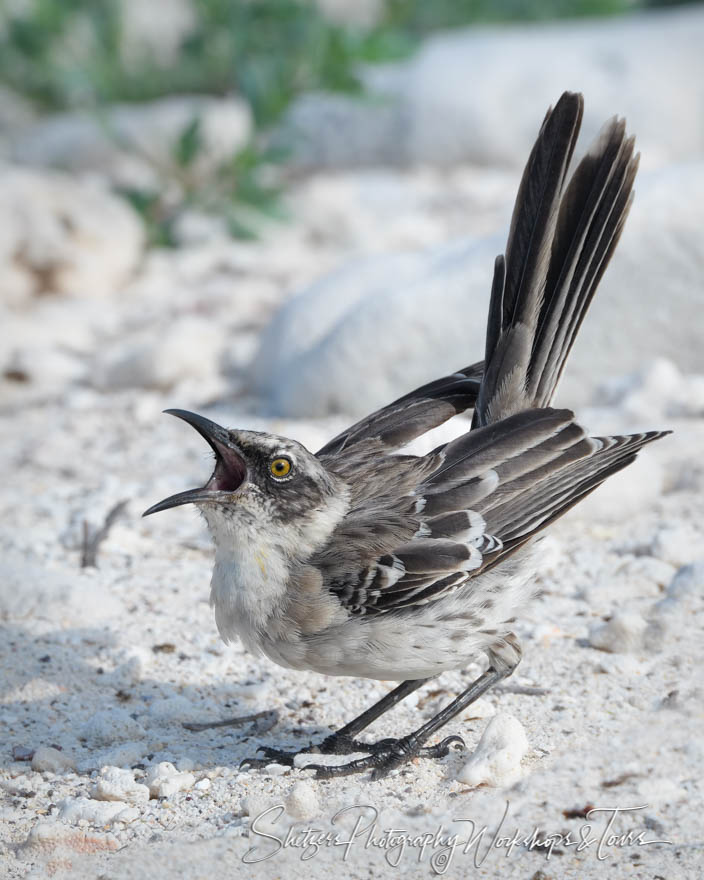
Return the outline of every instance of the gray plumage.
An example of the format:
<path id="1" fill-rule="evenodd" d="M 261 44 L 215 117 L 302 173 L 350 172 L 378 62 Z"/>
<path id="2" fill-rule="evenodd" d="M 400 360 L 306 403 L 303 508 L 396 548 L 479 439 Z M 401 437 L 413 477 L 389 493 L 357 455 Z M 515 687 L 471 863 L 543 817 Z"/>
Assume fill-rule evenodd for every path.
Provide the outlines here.
<path id="1" fill-rule="evenodd" d="M 217 544 L 211 597 L 222 638 L 241 637 L 246 645 L 283 665 L 333 674 L 416 681 L 465 664 L 483 651 L 501 676 L 511 672 L 521 655 L 510 621 L 534 590 L 532 578 L 541 553 L 532 539 L 610 476 L 633 461 L 639 449 L 664 433 L 590 438 L 569 410 L 549 407 L 570 349 L 620 235 L 629 209 L 638 161 L 622 120 L 611 119 L 565 184 L 582 116 L 582 96 L 566 93 L 546 117 L 523 174 L 504 256 L 497 257 L 490 300 L 484 360 L 407 394 L 343 431 L 314 455 L 287 438 L 223 428 L 193 413 L 170 411 L 194 426 L 210 444 L 217 458 L 213 475 L 204 488 L 182 493 L 151 508 L 148 513 L 191 501 L 200 507 Z M 472 430 L 422 456 L 403 455 L 401 447 L 457 414 L 473 409 Z"/>

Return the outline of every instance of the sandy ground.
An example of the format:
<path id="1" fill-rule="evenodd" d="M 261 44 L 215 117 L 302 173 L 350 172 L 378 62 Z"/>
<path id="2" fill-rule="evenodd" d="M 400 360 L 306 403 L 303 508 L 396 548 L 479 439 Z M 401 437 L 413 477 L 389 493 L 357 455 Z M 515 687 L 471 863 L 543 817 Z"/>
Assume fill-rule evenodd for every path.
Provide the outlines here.
<path id="1" fill-rule="evenodd" d="M 702 847 L 701 633 L 704 622 L 704 469 L 704 407 L 668 406 L 667 398 L 701 396 L 701 383 L 662 363 L 642 370 L 582 415 L 594 432 L 669 427 L 676 433 L 647 451 L 637 464 L 559 522 L 542 546 L 541 594 L 517 623 L 525 658 L 504 690 L 490 694 L 449 725 L 448 732 L 461 732 L 467 747 L 437 762 L 419 760 L 377 783 L 365 776 L 318 782 L 300 769 L 239 770 L 237 765 L 259 745 L 303 745 L 338 727 L 391 688 L 393 683 L 328 678 L 284 670 L 220 641 L 207 600 L 213 550 L 195 511 L 182 508 L 142 521 L 140 512 L 156 500 L 207 479 L 209 458 L 196 433 L 159 413 L 168 405 L 196 409 L 227 424 L 288 433 L 315 449 L 342 426 L 343 418 L 310 421 L 264 420 L 237 394 L 237 378 L 215 379 L 206 387 L 187 380 L 170 389 L 96 390 L 85 375 L 4 386 L 0 611 L 3 617 L 0 764 L 0 877 L 179 877 L 325 875 L 332 870 L 353 877 L 425 876 L 552 878 L 698 878 L 704 870 Z M 161 287 L 147 305 L 135 295 L 105 300 L 97 311 L 83 302 L 54 305 L 68 322 L 93 324 L 82 356 L 87 364 L 106 338 L 127 338 L 141 309 L 157 311 L 168 295 Z M 301 234 L 274 286 L 269 273 L 277 238 L 253 246 L 236 284 L 242 301 L 312 276 L 319 244 Z M 481 671 L 479 662 L 423 688 L 370 728 L 370 739 L 407 732 L 429 717 Z M 484 785 L 469 785 L 458 778 L 488 725 L 497 722 L 527 737 L 527 752 L 518 762 L 518 735 L 497 755 Z M 128 502 L 98 549 L 97 567 L 80 567 L 84 529 L 98 528 L 116 504 Z M 275 709 L 277 721 L 191 733 L 181 722 L 213 720 Z M 234 321 L 220 287 L 198 302 L 211 321 Z M 249 352 L 258 329 L 248 326 L 232 337 Z M 45 310 L 34 317 L 43 331 L 50 322 Z M 323 265 L 335 262 L 332 246 L 320 257 Z M 206 406 L 227 389 L 229 402 Z M 443 435 L 464 429 L 458 419 Z"/>

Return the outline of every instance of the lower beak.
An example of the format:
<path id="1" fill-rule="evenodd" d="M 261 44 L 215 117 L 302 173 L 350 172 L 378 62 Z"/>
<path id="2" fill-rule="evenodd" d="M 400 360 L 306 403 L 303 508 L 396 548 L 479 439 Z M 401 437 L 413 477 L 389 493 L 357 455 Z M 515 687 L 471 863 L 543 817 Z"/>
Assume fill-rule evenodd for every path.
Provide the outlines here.
<path id="1" fill-rule="evenodd" d="M 197 488 L 174 494 L 148 508 L 142 515 L 143 517 L 178 506 L 193 503 L 214 500 L 214 497 L 222 493 L 204 488 Z"/>
<path id="2" fill-rule="evenodd" d="M 215 453 L 218 463 L 216 470 L 220 465 L 234 472 L 235 482 L 239 480 L 238 486 L 245 478 L 246 470 L 242 457 L 232 446 L 228 431 L 216 423 L 202 416 L 183 410 L 171 409 L 164 412 L 173 415 L 187 422 L 206 440 Z M 142 515 L 143 517 L 158 512 L 186 504 L 219 500 L 223 498 L 231 499 L 236 487 L 229 491 L 225 491 L 216 485 L 212 487 L 209 485 L 177 493 L 148 508 Z M 215 473 L 209 483 L 214 483 Z"/>

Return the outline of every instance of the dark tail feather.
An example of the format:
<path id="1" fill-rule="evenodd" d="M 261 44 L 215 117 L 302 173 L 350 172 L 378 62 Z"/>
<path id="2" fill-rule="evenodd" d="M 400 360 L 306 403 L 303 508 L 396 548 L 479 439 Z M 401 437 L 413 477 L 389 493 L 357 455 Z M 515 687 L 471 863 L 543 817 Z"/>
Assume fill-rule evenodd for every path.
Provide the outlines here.
<path id="1" fill-rule="evenodd" d="M 615 119 L 608 122 L 586 156 L 581 160 L 563 194 L 564 181 L 582 120 L 582 96 L 566 92 L 546 117 L 526 167 L 517 196 L 505 257 L 497 257 L 489 313 L 486 343 L 486 369 L 475 409 L 474 426 L 489 424 L 526 409 L 549 406 L 575 337 L 599 282 L 619 238 L 631 203 L 631 192 L 639 158 L 633 156 L 633 139 L 625 139 L 625 122 Z"/>

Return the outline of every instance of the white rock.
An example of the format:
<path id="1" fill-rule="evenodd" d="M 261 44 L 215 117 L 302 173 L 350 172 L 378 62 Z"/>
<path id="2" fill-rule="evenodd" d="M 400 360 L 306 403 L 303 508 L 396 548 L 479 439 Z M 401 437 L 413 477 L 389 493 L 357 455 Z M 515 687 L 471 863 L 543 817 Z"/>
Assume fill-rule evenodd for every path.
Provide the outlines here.
<path id="1" fill-rule="evenodd" d="M 117 823 L 128 824 L 140 818 L 141 812 L 137 806 L 131 806 L 133 807 L 128 807 L 117 814 L 113 820 L 113 823 Z"/>
<path id="2" fill-rule="evenodd" d="M 32 769 L 36 771 L 48 771 L 54 773 L 59 773 L 68 770 L 76 770 L 76 761 L 69 755 L 52 747 L 44 746 L 40 746 L 34 753 L 31 763 Z"/>
<path id="3" fill-rule="evenodd" d="M 195 783 L 195 776 L 189 772 L 178 772 L 171 762 L 161 762 L 149 768 L 145 780 L 152 798 L 167 798 L 178 792 L 192 788 Z"/>
<path id="4" fill-rule="evenodd" d="M 320 805 L 317 793 L 316 788 L 312 782 L 308 780 L 302 780 L 296 782 L 286 798 L 285 803 L 286 812 L 293 818 L 299 820 L 306 820 L 314 818 L 320 811 Z"/>
<path id="5" fill-rule="evenodd" d="M 376 65 L 364 72 L 366 89 L 381 100 L 360 102 L 345 96 L 310 94 L 294 103 L 288 115 L 287 134 L 296 136 L 301 164 L 332 166 L 436 163 L 446 165 L 469 161 L 482 165 L 523 165 L 535 135 L 536 121 L 564 88 L 578 89 L 587 96 L 584 124 L 588 137 L 594 136 L 598 127 L 616 112 L 625 116 L 638 137 L 639 147 L 651 162 L 687 158 L 701 154 L 704 128 L 704 62 L 700 49 L 704 39 L 704 11 L 691 7 L 687 10 L 657 11 L 619 18 L 553 22 L 547 27 L 522 24 L 452 30 L 432 36 L 410 60 L 398 64 Z M 643 84 L 657 68 L 659 77 L 644 101 Z M 468 88 L 468 83 L 492 82 L 492 89 Z"/>
<path id="6" fill-rule="evenodd" d="M 158 169 L 174 167 L 174 149 L 186 128 L 196 119 L 200 120 L 201 147 L 189 170 L 198 177 L 210 175 L 219 164 L 231 157 L 248 142 L 252 127 L 251 113 L 245 101 L 235 97 L 221 98 L 191 95 L 187 96 L 172 96 L 145 103 L 115 105 L 106 112 L 104 120 L 98 120 L 80 113 L 65 113 L 46 118 L 21 132 L 14 145 L 13 154 L 24 163 L 41 166 L 56 166 L 82 172 L 90 170 L 106 174 L 117 184 L 145 187 L 161 182 Z"/>
<path id="7" fill-rule="evenodd" d="M 482 354 L 494 256 L 505 249 L 507 222 L 494 237 L 450 243 L 419 253 L 398 253 L 354 263 L 332 272 L 285 302 L 264 333 L 250 372 L 250 381 L 270 412 L 284 416 L 321 415 L 339 412 L 363 415 L 421 384 L 478 360 Z M 658 350 L 687 370 L 702 370 L 696 333 L 700 317 L 690 291 L 704 286 L 704 265 L 697 259 L 700 230 L 704 224 L 704 161 L 639 175 L 638 194 L 621 241 L 569 361 L 557 402 L 580 407 L 606 376 L 627 372 Z M 649 390 L 639 405 L 634 404 L 634 390 L 624 417 L 651 427 L 666 426 L 667 400 L 651 399 Z M 649 491 L 650 479 L 640 478 L 632 492 L 636 505 Z M 629 346 L 619 343 L 623 326 L 629 329 Z M 661 290 L 668 288 L 668 308 L 663 311 Z M 632 292 L 638 288 L 640 308 L 633 309 Z M 665 378 L 655 375 L 649 385 L 661 385 Z"/>
<path id="8" fill-rule="evenodd" d="M 288 772 L 290 768 L 286 765 L 281 764 L 274 762 L 266 765 L 264 771 L 267 775 L 272 776 L 283 776 Z"/>
<path id="9" fill-rule="evenodd" d="M 114 835 L 90 831 L 86 833 L 57 820 L 40 819 L 32 827 L 26 839 L 20 846 L 20 852 L 28 851 L 33 862 L 38 856 L 51 858 L 50 865 L 71 864 L 77 853 L 114 851 L 120 846 Z M 40 863 L 35 870 L 25 876 L 42 880 L 47 875 L 46 864 Z"/>
<path id="10" fill-rule="evenodd" d="M 112 746 L 117 742 L 140 739 L 146 734 L 141 724 L 134 720 L 126 710 L 118 708 L 98 710 L 81 728 L 80 738 L 84 740 L 91 746 Z"/>
<path id="11" fill-rule="evenodd" d="M 473 786 L 485 784 L 495 786 L 510 786 L 522 776 L 521 760 L 530 748 L 523 726 L 515 717 L 507 713 L 498 713 L 487 725 L 473 754 L 460 771 L 457 777 L 458 781 Z"/>
<path id="12" fill-rule="evenodd" d="M 260 350 L 253 364 L 251 378 L 257 391 L 264 396 L 269 410 L 281 415 L 322 415 L 335 412 L 365 413 L 418 385 L 466 365 L 473 352 L 483 351 L 485 328 L 482 321 L 460 321 L 456 317 L 476 309 L 480 315 L 486 312 L 494 257 L 500 248 L 498 240 L 471 245 L 466 243 L 448 245 L 423 254 L 399 254 L 373 259 L 330 274 L 287 303 L 263 335 Z M 428 312 L 428 302 L 433 302 L 432 317 Z"/>
<path id="13" fill-rule="evenodd" d="M 210 778 L 204 777 L 195 784 L 194 788 L 199 791 L 206 791 L 210 789 L 212 784 Z"/>
<path id="14" fill-rule="evenodd" d="M 659 650 L 664 636 L 664 624 L 659 620 L 646 621 L 639 613 L 619 611 L 613 615 L 609 621 L 592 625 L 589 632 L 589 643 L 596 648 L 611 653 L 621 653 Z"/>
<path id="15" fill-rule="evenodd" d="M 84 821 L 90 824 L 101 826 L 111 824 L 116 821 L 123 821 L 118 817 L 130 807 L 126 802 L 106 801 L 98 801 L 82 797 L 72 798 L 68 797 L 59 803 L 59 818 L 74 825 Z"/>
<path id="16" fill-rule="evenodd" d="M 147 786 L 135 781 L 132 771 L 112 766 L 106 766 L 101 769 L 92 792 L 92 797 L 97 800 L 126 802 L 134 804 L 145 803 L 149 800 L 150 792 Z"/>
<path id="17" fill-rule="evenodd" d="M 73 830 L 59 822 L 40 819 L 35 823 L 22 847 L 43 849 L 53 848 L 65 841 L 67 837 L 73 834 Z"/>
<path id="18" fill-rule="evenodd" d="M 111 294 L 122 287 L 134 271 L 141 255 L 144 237 L 142 225 L 135 213 L 126 203 L 96 181 L 79 180 L 60 173 L 5 166 L 0 166 L 0 186 L 4 194 L 0 207 L 0 281 L 6 296 L 17 301 L 36 293 L 56 292 L 85 297 L 98 297 Z"/>
<path id="19" fill-rule="evenodd" d="M 135 335 L 127 344 L 120 342 L 102 352 L 92 378 L 95 386 L 105 390 L 115 390 L 133 387 L 167 389 L 186 379 L 202 382 L 217 375 L 220 357 L 224 343 L 223 334 L 215 322 L 194 316 L 180 318 L 170 323 L 159 332 L 152 331 Z"/>

